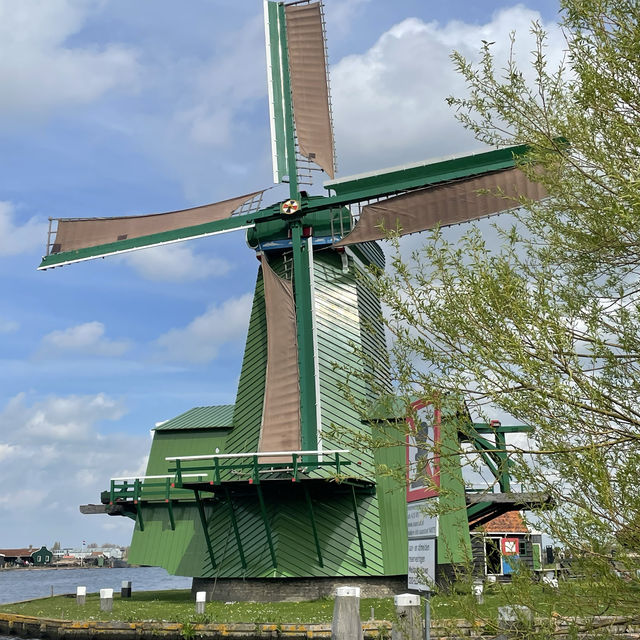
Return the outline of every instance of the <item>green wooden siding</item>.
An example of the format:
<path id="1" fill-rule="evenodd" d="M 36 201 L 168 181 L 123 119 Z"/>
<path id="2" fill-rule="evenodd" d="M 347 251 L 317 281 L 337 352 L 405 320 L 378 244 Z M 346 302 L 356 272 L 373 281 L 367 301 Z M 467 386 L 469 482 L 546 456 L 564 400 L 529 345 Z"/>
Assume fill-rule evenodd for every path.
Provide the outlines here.
<path id="1" fill-rule="evenodd" d="M 407 573 L 408 569 L 406 491 L 405 483 L 394 477 L 382 475 L 377 478 L 377 494 L 380 507 L 380 519 L 381 525 L 383 560 L 386 575 L 398 575 Z M 406 457 L 406 450 L 404 445 L 382 447 L 376 450 L 375 455 L 376 465 L 384 465 L 391 470 L 396 470 L 404 468 Z"/>
<path id="2" fill-rule="evenodd" d="M 406 522 L 404 489 L 383 478 L 373 492 L 357 492 L 357 506 L 367 566 L 363 566 L 350 485 L 333 482 L 305 483 L 310 490 L 322 558 L 322 567 L 318 559 L 311 520 L 302 484 L 261 482 L 277 565 L 273 565 L 255 486 L 240 483 L 229 486 L 247 568 L 243 568 L 224 489 L 206 495 L 205 510 L 216 567 L 212 566 L 195 502 L 175 504 L 176 530 L 171 530 L 166 505 L 145 503 L 141 506 L 145 530 L 136 529 L 131 549 L 132 562 L 163 566 L 171 573 L 204 577 L 284 577 L 397 575 L 406 571 Z M 393 463 L 404 451 L 375 454 L 370 449 L 357 451 L 350 433 L 370 429 L 346 397 L 342 387 L 347 381 L 347 369 L 362 373 L 364 364 L 353 348 L 376 358 L 385 348 L 381 325 L 372 331 L 370 325 L 379 321 L 380 305 L 358 278 L 359 268 L 351 259 L 348 272 L 343 274 L 341 258 L 334 251 L 321 251 L 314 254 L 315 304 L 323 448 L 352 448 L 350 472 L 369 480 L 375 479 L 375 463 Z M 211 453 L 217 445 L 222 452 L 248 452 L 257 450 L 263 403 L 266 362 L 266 328 L 262 276 L 259 270 L 233 419 L 233 429 L 222 435 L 219 430 L 156 431 L 147 473 L 166 473 L 165 456 Z M 352 381 L 350 390 L 362 401 L 372 398 L 371 390 L 361 381 Z M 290 275 L 291 264 L 271 257 L 270 263 L 279 275 Z M 338 441 L 327 436 L 334 425 L 344 436 Z"/>

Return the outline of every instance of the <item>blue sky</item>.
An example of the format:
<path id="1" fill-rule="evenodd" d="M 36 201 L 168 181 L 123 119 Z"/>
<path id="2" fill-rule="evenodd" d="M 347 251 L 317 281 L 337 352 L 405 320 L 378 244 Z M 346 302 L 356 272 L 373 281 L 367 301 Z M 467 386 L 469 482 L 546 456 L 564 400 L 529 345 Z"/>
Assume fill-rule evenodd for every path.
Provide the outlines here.
<path id="1" fill-rule="evenodd" d="M 47 218 L 122 215 L 173 210 L 219 200 L 272 185 L 261 0 L 190 0 L 188 4 L 157 0 L 0 0 L 0 287 L 0 476 L 3 488 L 0 498 L 0 547 L 60 543 L 77 547 L 82 540 L 128 544 L 132 523 L 126 519 L 79 515 L 78 504 L 96 501 L 112 476 L 143 472 L 153 424 L 177 415 L 193 406 L 234 402 L 257 264 L 241 232 L 37 273 L 46 242 Z M 506 54 L 510 30 L 517 31 L 521 60 L 531 48 L 528 31 L 531 19 L 539 19 L 551 30 L 549 57 L 559 58 L 563 42 L 556 26 L 557 2 L 381 0 L 325 0 L 339 176 L 476 149 L 478 145 L 456 121 L 444 101 L 448 94 L 465 91 L 448 58 L 454 48 L 473 58 L 483 40 L 495 41 L 498 55 Z"/>

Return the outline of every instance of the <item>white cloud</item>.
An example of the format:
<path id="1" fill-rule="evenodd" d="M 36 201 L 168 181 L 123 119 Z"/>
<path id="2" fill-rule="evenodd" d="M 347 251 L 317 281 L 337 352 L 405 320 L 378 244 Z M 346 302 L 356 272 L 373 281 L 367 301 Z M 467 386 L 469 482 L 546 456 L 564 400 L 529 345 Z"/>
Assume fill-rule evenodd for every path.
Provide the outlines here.
<path id="1" fill-rule="evenodd" d="M 443 25 L 436 22 L 426 23 L 416 18 L 406 19 L 382 35 L 371 49 L 361 55 L 352 55 L 343 59 L 331 69 L 332 87 L 337 150 L 341 174 L 355 173 L 467 151 L 479 147 L 472 135 L 459 124 L 445 101 L 448 95 L 464 96 L 465 92 L 464 80 L 454 71 L 450 56 L 452 50 L 459 50 L 467 59 L 477 60 L 482 40 L 495 42 L 492 49 L 498 61 L 507 61 L 510 43 L 509 34 L 516 30 L 516 57 L 523 69 L 529 67 L 528 60 L 533 44 L 530 28 L 532 20 L 543 22 L 539 13 L 519 6 L 498 11 L 485 25 L 470 25 L 456 20 Z M 558 25 L 545 25 L 550 35 L 547 56 L 550 61 L 561 61 L 564 41 Z"/>
<path id="2" fill-rule="evenodd" d="M 211 276 L 219 276 L 228 272 L 231 266 L 225 259 L 207 257 L 200 254 L 196 254 L 188 243 L 178 243 L 132 252 L 121 257 L 132 267 L 145 278 L 150 280 L 178 282 L 191 281 Z"/>
<path id="3" fill-rule="evenodd" d="M 82 516 L 77 505 L 98 502 L 100 491 L 107 489 L 111 477 L 142 470 L 148 444 L 146 436 L 131 436 L 119 433 L 100 433 L 100 422 L 117 420 L 125 414 L 125 407 L 118 401 L 104 394 L 81 396 L 51 396 L 33 399 L 22 392 L 11 399 L 0 411 L 0 459 L 2 463 L 3 491 L 0 497 L 0 521 L 14 523 L 10 530 L 3 531 L 5 546 L 21 546 L 35 532 L 41 544 L 51 544 L 53 540 L 60 540 L 65 544 L 75 544 L 77 539 L 101 538 L 114 519 L 96 516 Z M 115 530 L 105 537 L 121 544 L 127 544 L 132 523 L 126 519 L 119 520 Z"/>
<path id="4" fill-rule="evenodd" d="M 204 363 L 209 362 L 215 358 L 220 348 L 224 344 L 245 338 L 246 334 L 252 302 L 252 294 L 246 294 L 238 298 L 229 299 L 220 306 L 212 306 L 203 314 L 197 317 L 184 328 L 171 330 L 158 338 L 159 357 L 164 360 L 181 362 Z"/>
<path id="5" fill-rule="evenodd" d="M 99 49 L 70 46 L 67 41 L 69 37 L 80 31 L 88 14 L 96 4 L 75 0 L 0 0 L 0 85 L 2 89 L 1 114 L 18 116 L 46 112 L 53 107 L 91 102 L 115 87 L 130 88 L 135 85 L 137 66 L 135 52 L 123 46 L 111 45 Z"/>
<path id="6" fill-rule="evenodd" d="M 44 454 L 47 459 L 56 457 L 56 450 L 52 443 L 76 443 L 95 437 L 94 423 L 103 420 L 116 420 L 124 416 L 125 410 L 121 403 L 102 393 L 92 396 L 51 396 L 28 405 L 26 393 L 21 393 L 9 400 L 0 417 L 0 440 L 10 440 L 9 445 L 13 446 L 22 444 L 29 445 L 33 438 L 37 439 L 40 455 Z"/>
<path id="7" fill-rule="evenodd" d="M 13 455 L 17 451 L 17 447 L 4 443 L 0 443 L 0 461 Z"/>
<path id="8" fill-rule="evenodd" d="M 103 324 L 97 321 L 93 321 L 62 330 L 56 330 L 44 336 L 41 348 L 37 355 L 48 356 L 62 352 L 73 352 L 85 356 L 95 355 L 113 357 L 119 356 L 126 352 L 130 346 L 128 342 L 105 339 L 105 328 Z"/>
<path id="9" fill-rule="evenodd" d="M 13 206 L 10 202 L 0 201 L 0 256 L 7 255 L 15 255 L 33 250 L 37 247 L 44 251 L 44 241 L 47 231 L 47 224 L 43 222 L 39 222 L 36 218 L 32 218 L 22 223 L 15 221 L 15 211 Z M 3 325 L 0 321 L 0 330 Z"/>
<path id="10" fill-rule="evenodd" d="M 234 133 L 240 125 L 239 121 L 242 117 L 242 106 L 266 94 L 266 75 L 262 66 L 255 64 L 255 60 L 264 56 L 263 16 L 256 16 L 241 28 L 227 35 L 220 48 L 224 55 L 213 59 L 193 73 L 193 105 L 178 111 L 175 116 L 174 122 L 178 130 L 194 143 L 205 146 L 218 147 L 231 144 L 234 140 Z"/>

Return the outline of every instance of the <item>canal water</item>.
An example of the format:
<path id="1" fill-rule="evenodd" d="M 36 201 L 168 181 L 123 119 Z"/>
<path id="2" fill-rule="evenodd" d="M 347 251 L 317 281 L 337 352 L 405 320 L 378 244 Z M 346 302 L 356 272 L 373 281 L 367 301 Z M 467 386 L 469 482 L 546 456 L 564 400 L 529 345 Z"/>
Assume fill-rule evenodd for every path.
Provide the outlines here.
<path id="1" fill-rule="evenodd" d="M 82 568 L 60 569 L 13 569 L 0 571 L 0 603 L 8 603 L 50 596 L 53 590 L 54 595 L 76 593 L 76 586 L 86 586 L 88 593 L 97 592 L 102 588 L 113 588 L 116 593 L 120 592 L 122 580 L 131 581 L 133 591 L 141 591 L 179 589 L 189 589 L 193 578 L 169 575 L 164 569 L 157 567 L 134 567 L 128 568 Z"/>

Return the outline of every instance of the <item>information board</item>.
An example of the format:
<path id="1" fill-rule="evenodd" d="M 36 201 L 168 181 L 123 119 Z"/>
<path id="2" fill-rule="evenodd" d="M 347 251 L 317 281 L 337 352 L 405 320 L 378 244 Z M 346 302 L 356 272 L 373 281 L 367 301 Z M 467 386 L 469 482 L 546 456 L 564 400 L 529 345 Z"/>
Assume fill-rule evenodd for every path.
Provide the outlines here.
<path id="1" fill-rule="evenodd" d="M 407 513 L 408 539 L 425 538 L 435 538 L 438 534 L 438 520 L 436 515 L 427 515 L 425 507 L 427 500 L 409 503 L 407 505 Z"/>
<path id="2" fill-rule="evenodd" d="M 435 581 L 435 554 L 436 538 L 421 538 L 409 540 L 408 545 L 408 590 L 430 591 Z"/>

